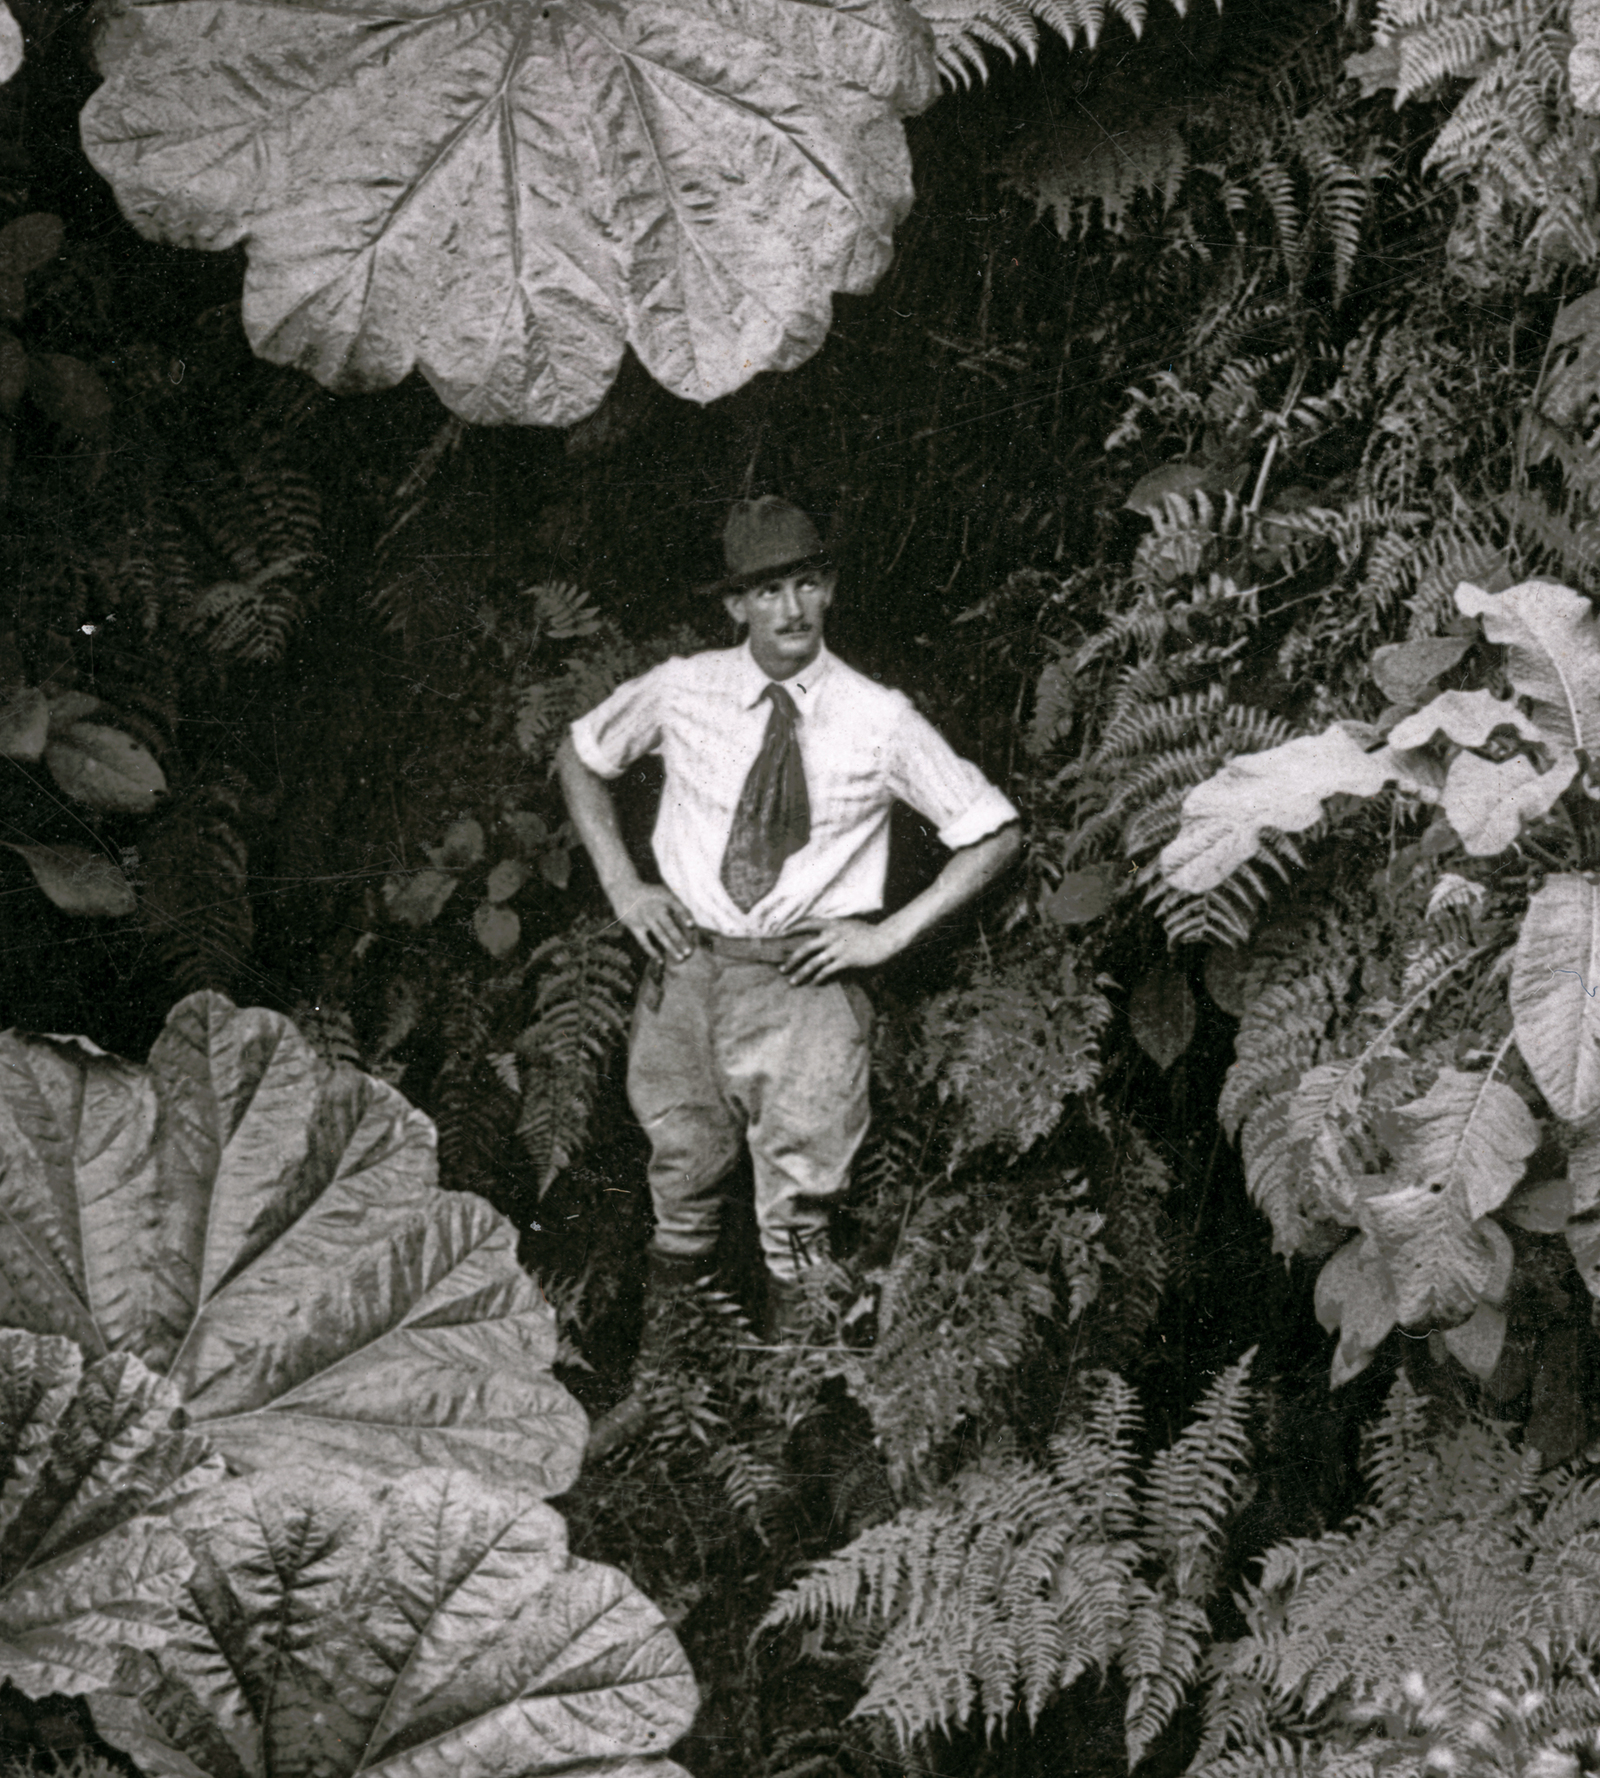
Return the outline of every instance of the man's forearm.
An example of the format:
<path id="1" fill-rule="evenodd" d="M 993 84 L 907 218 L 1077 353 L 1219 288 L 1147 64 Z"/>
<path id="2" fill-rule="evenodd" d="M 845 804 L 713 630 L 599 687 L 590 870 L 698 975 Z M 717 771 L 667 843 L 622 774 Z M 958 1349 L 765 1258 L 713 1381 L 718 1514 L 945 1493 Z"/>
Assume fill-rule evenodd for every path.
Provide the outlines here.
<path id="1" fill-rule="evenodd" d="M 1021 825 L 1013 823 L 953 854 L 928 888 L 881 923 L 877 930 L 895 954 L 907 948 L 937 923 L 963 907 L 1012 866 L 1022 850 Z"/>
<path id="2" fill-rule="evenodd" d="M 639 889 L 641 881 L 626 848 L 608 782 L 583 764 L 569 736 L 563 740 L 556 756 L 557 772 L 571 819 L 595 867 L 604 890 L 619 914 L 626 900 Z"/>

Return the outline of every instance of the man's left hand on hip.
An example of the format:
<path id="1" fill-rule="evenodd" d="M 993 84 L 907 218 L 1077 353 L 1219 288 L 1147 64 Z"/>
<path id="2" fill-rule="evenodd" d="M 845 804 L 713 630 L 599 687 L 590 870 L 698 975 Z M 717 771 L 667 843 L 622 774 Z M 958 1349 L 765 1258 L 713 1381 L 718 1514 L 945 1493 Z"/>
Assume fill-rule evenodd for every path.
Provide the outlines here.
<path id="1" fill-rule="evenodd" d="M 808 935 L 781 967 L 792 985 L 818 985 L 846 972 L 876 968 L 892 956 L 895 949 L 882 927 L 853 918 L 821 920 L 800 929 Z"/>

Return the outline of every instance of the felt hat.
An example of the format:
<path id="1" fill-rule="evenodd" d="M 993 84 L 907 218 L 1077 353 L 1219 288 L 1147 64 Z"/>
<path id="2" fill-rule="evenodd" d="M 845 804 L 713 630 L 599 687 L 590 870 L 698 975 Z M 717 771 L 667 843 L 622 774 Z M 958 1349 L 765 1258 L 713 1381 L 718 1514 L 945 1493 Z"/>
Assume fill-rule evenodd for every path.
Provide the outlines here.
<path id="1" fill-rule="evenodd" d="M 722 534 L 726 577 L 701 589 L 706 592 L 724 595 L 739 592 L 763 581 L 825 564 L 829 560 L 814 522 L 800 508 L 774 495 L 734 503 Z"/>

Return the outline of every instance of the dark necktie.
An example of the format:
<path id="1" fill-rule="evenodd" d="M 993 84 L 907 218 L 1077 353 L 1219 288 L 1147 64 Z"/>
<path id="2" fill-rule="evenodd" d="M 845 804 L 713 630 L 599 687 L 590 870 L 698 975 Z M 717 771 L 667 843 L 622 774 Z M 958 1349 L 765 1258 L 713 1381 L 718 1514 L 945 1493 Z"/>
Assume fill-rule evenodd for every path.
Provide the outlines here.
<path id="1" fill-rule="evenodd" d="M 735 904 L 746 913 L 773 888 L 789 855 L 805 846 L 810 836 L 810 807 L 801 753 L 795 730 L 798 712 L 789 693 L 775 682 L 763 694 L 772 706 L 761 748 L 744 784 L 734 816 L 721 870 L 721 879 Z"/>

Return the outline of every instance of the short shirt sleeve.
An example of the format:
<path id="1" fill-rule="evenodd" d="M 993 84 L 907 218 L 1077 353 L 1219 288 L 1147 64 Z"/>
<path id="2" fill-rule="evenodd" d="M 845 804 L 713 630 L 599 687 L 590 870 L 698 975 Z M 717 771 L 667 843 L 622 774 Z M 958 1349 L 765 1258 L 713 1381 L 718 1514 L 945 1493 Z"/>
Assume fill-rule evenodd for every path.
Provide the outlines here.
<path id="1" fill-rule="evenodd" d="M 659 750 L 673 661 L 667 661 L 637 677 L 624 682 L 601 703 L 572 723 L 570 731 L 575 751 L 585 766 L 602 778 L 615 779 L 640 758 Z"/>
<path id="2" fill-rule="evenodd" d="M 889 777 L 892 792 L 936 827 L 940 842 L 952 852 L 970 846 L 1020 818 L 1018 810 L 975 764 L 958 756 L 932 725 L 909 702 L 895 728 Z"/>

